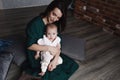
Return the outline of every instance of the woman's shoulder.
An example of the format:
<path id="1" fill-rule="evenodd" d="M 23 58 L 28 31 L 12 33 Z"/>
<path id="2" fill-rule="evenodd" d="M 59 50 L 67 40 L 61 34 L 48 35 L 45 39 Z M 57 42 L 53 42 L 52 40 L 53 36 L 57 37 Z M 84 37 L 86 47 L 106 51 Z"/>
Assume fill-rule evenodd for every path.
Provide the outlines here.
<path id="1" fill-rule="evenodd" d="M 33 18 L 29 23 L 34 23 L 40 21 L 42 21 L 42 18 L 39 16 L 37 16 Z"/>
<path id="2" fill-rule="evenodd" d="M 33 18 L 27 25 L 27 27 L 34 27 L 42 26 L 43 25 L 44 27 L 44 23 L 41 17 L 39 16 L 37 16 Z M 40 28 L 41 27 L 39 27 L 39 28 Z"/>

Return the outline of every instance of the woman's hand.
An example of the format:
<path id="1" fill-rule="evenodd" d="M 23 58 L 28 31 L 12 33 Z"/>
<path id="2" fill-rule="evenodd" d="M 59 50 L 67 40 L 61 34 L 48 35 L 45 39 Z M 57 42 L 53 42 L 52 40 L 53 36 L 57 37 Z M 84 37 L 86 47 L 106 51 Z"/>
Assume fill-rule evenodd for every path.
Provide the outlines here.
<path id="1" fill-rule="evenodd" d="M 60 48 L 51 46 L 48 46 L 48 51 L 50 51 L 50 52 L 54 57 L 58 52 L 59 54 L 61 52 Z"/>
<path id="2" fill-rule="evenodd" d="M 50 63 L 48 67 L 48 70 L 51 71 L 55 69 L 57 65 L 57 60 L 55 59 L 53 59 Z"/>

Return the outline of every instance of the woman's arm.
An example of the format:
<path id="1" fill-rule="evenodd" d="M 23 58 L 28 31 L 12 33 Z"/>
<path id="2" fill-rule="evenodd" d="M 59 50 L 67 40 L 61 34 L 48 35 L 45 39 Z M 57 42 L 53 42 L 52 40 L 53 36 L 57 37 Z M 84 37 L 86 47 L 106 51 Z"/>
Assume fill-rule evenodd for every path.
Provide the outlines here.
<path id="1" fill-rule="evenodd" d="M 35 44 L 33 44 L 29 47 L 28 48 L 29 50 L 38 51 L 48 51 L 49 49 L 49 47 L 47 46 Z"/>
<path id="2" fill-rule="evenodd" d="M 53 56 L 57 55 L 55 54 L 58 53 L 60 52 L 60 49 L 56 47 L 50 46 L 41 45 L 35 44 L 33 44 L 29 47 L 28 48 L 29 50 L 38 51 L 50 51 Z"/>
<path id="3" fill-rule="evenodd" d="M 58 52 L 50 63 L 48 67 L 48 70 L 51 71 L 56 68 L 58 61 L 58 57 L 59 59 L 60 51 L 59 54 Z"/>
<path id="4" fill-rule="evenodd" d="M 59 45 L 58 43 L 56 47 L 59 49 L 59 52 L 55 55 L 54 60 L 57 61 L 58 61 L 58 60 L 61 50 L 60 51 L 61 47 L 60 42 Z"/>
<path id="5" fill-rule="evenodd" d="M 61 46 L 59 42 L 56 47 L 60 49 L 61 49 Z"/>

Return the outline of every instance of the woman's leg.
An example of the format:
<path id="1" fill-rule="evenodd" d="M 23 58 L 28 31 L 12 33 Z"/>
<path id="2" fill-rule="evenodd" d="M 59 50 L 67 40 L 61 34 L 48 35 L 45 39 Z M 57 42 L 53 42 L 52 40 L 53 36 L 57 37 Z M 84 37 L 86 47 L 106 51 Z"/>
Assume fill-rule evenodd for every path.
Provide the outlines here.
<path id="1" fill-rule="evenodd" d="M 19 79 L 20 80 L 31 80 L 32 78 L 32 76 L 27 74 L 26 74 L 24 71 Z"/>
<path id="2" fill-rule="evenodd" d="M 18 79 L 21 80 L 41 80 L 41 78 L 34 77 L 24 72 L 23 72 L 20 78 Z"/>
<path id="3" fill-rule="evenodd" d="M 47 71 L 45 75 L 43 76 L 42 80 L 68 80 L 70 77 L 78 68 L 79 67 L 77 63 L 72 59 L 63 54 L 59 55 L 62 57 L 63 61 L 63 63 L 62 64 L 57 66 L 57 68 L 50 72 L 51 71 Z"/>

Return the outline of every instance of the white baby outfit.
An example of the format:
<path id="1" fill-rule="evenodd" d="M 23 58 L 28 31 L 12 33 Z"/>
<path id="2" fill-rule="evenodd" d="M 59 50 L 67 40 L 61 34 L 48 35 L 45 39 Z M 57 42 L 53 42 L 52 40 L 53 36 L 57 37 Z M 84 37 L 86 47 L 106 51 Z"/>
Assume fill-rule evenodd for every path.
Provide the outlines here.
<path id="1" fill-rule="evenodd" d="M 41 55 L 40 54 L 41 58 L 41 63 L 40 61 L 41 65 L 41 68 L 42 72 L 46 72 L 48 66 L 51 60 L 52 58 L 53 60 L 53 55 L 49 54 L 51 53 L 47 51 L 43 51 L 40 53 Z M 57 46 L 57 44 L 60 44 L 61 39 L 59 37 L 55 37 L 57 38 L 52 42 L 44 35 L 42 39 L 41 37 L 38 41 L 38 44 L 41 45 L 46 45 L 53 46 Z M 63 61 L 61 57 L 59 55 L 58 64 L 62 64 Z"/>

